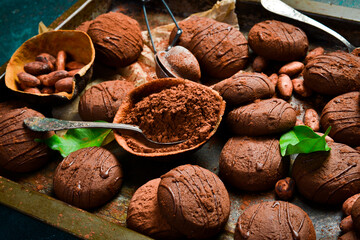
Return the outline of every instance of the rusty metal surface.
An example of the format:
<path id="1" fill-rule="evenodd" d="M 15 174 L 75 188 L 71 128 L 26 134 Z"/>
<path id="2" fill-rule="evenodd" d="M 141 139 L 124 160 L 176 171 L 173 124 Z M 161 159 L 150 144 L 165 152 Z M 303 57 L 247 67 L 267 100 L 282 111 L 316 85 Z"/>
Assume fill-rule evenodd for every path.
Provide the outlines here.
<path id="1" fill-rule="evenodd" d="M 117 225 L 103 219 L 93 214 L 71 206 L 65 203 L 46 195 L 33 191 L 22 185 L 11 181 L 0 176 L 0 202 L 5 203 L 9 206 L 19 211 L 39 219 L 44 222 L 64 230 L 84 239 L 135 239 L 144 240 L 151 239 L 128 229 Z"/>
<path id="2" fill-rule="evenodd" d="M 230 135 L 226 131 L 222 125 L 213 138 L 199 150 L 191 155 L 175 161 L 167 162 L 155 162 L 131 155 L 120 148 L 117 143 L 113 142 L 107 146 L 118 158 L 124 168 L 124 182 L 121 190 L 112 201 L 101 207 L 88 212 L 72 207 L 55 199 L 52 188 L 52 181 L 54 170 L 61 159 L 60 155 L 54 153 L 52 161 L 39 171 L 28 174 L 16 175 L 9 175 L 0 172 L 0 198 L 0 202 L 27 214 L 40 219 L 47 223 L 83 238 L 96 239 L 105 239 L 103 234 L 110 234 L 109 238 L 116 237 L 115 232 L 121 232 L 122 236 L 127 237 L 132 236 L 133 232 L 124 230 L 126 223 L 126 213 L 129 202 L 136 189 L 148 181 L 160 176 L 176 166 L 188 163 L 200 165 L 218 174 L 218 162 L 221 150 Z M 307 201 L 296 193 L 297 197 L 291 202 L 303 208 L 312 220 L 316 230 L 317 239 L 337 239 L 340 233 L 339 224 L 342 217 L 341 208 L 318 206 Z M 231 200 L 231 211 L 228 223 L 217 239 L 233 239 L 234 228 L 239 215 L 251 205 L 264 201 L 274 200 L 275 196 L 273 191 L 258 193 L 251 193 L 240 191 L 227 185 Z M 260 6 L 253 3 L 237 2 L 237 10 L 241 31 L 246 35 L 251 26 L 257 22 L 267 19 L 277 19 L 292 23 L 285 19 L 264 11 Z M 145 31 L 144 19 L 141 13 L 140 1 L 115 1 L 111 3 L 111 11 L 119 11 L 134 17 L 141 25 Z M 94 18 L 109 7 L 109 1 L 97 0 L 95 4 L 89 5 L 84 12 L 67 25 L 66 28 L 74 28 L 83 21 Z M 327 50 L 336 49 L 346 49 L 324 34 L 314 29 L 304 26 L 304 30 L 311 35 L 310 40 L 313 47 L 324 46 Z M 319 111 L 328 99 L 316 95 L 304 101 L 293 97 L 290 102 L 301 116 L 304 111 L 304 107 L 315 107 Z M 341 33 L 355 45 L 360 45 L 360 40 L 355 34 L 360 28 L 360 23 L 350 23 L 341 29 L 342 20 L 330 19 L 328 23 L 334 23 L 334 28 L 339 27 Z M 166 12 L 161 12 L 158 6 L 154 5 L 153 10 L 149 9 L 149 17 L 151 26 L 157 26 L 172 22 Z M 197 8 L 195 4 L 191 11 L 200 11 L 205 5 Z M 102 68 L 102 72 L 95 72 L 95 77 L 107 71 Z M 183 15 L 176 19 L 180 20 L 187 15 Z M 64 217 L 63 210 L 70 217 Z M 176 9 L 177 13 L 184 12 L 180 9 Z M 107 226 L 103 228 L 98 227 L 94 225 Z M 126 239 L 135 239 L 134 236 Z M 197 1 L 191 1 L 194 5 Z M 61 21 L 62 17 L 56 21 Z M 207 7 L 211 6 L 209 2 Z"/>

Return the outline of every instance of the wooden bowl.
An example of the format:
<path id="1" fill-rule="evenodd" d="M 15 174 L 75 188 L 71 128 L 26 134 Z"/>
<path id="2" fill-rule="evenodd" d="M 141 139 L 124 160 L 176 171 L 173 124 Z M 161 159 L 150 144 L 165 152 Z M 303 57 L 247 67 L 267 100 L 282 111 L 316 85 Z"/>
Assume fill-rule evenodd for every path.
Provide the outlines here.
<path id="1" fill-rule="evenodd" d="M 129 122 L 129 118 L 134 110 L 135 105 L 145 99 L 149 99 L 148 97 L 163 91 L 169 91 L 168 89 L 182 85 L 190 90 L 190 94 L 194 96 L 200 92 L 204 95 L 208 96 L 216 103 L 210 108 L 207 104 L 207 108 L 212 110 L 203 113 L 204 119 L 208 119 L 212 116 L 210 127 L 206 128 L 208 130 L 201 132 L 202 127 L 197 127 L 198 130 L 190 131 L 186 132 L 188 139 L 179 139 L 177 140 L 186 140 L 178 145 L 166 146 L 160 148 L 156 148 L 146 145 L 130 136 L 114 131 L 116 141 L 128 152 L 138 156 L 145 157 L 159 158 L 168 157 L 195 150 L 208 141 L 215 133 L 222 119 L 225 109 L 225 102 L 217 92 L 206 86 L 192 81 L 179 78 L 164 78 L 151 81 L 140 86 L 131 91 L 126 99 L 121 105 L 113 121 L 115 123 L 127 123 L 134 124 L 134 122 Z M 176 107 L 165 110 L 162 114 L 167 117 L 153 121 L 147 126 L 151 126 L 151 129 L 160 127 L 157 131 L 162 131 L 169 123 L 169 129 L 174 129 L 170 127 L 179 127 L 183 133 L 188 126 L 194 126 L 188 123 L 192 121 L 192 116 L 200 116 L 195 114 L 190 114 L 191 110 L 183 112 Z M 160 125 L 159 122 L 165 122 L 177 116 L 177 111 L 181 111 L 181 114 L 189 115 L 182 117 L 187 120 L 178 124 L 174 121 Z M 195 103 L 193 107 L 199 112 L 199 106 L 204 112 L 203 104 Z M 150 136 L 146 130 L 142 129 L 147 136 L 153 140 L 158 141 L 157 136 Z M 142 128 L 142 124 L 152 117 L 144 116 L 143 123 L 135 124 Z M 203 98 L 201 95 L 197 101 L 203 102 Z M 176 102 L 178 94 L 174 94 Z M 189 102 L 186 102 L 186 106 L 189 107 Z M 160 113 L 158 116 L 162 116 Z M 175 136 L 177 129 L 174 134 Z"/>
<path id="2" fill-rule="evenodd" d="M 15 52 L 12 56 L 6 68 L 5 83 L 7 87 L 20 97 L 28 101 L 41 104 L 56 104 L 68 102 L 78 95 L 85 87 L 92 74 L 92 68 L 95 57 L 95 50 L 92 42 L 89 36 L 85 32 L 74 30 L 58 30 L 56 31 L 51 31 L 40 34 L 31 38 L 22 44 Z M 35 94 L 25 92 L 19 88 L 17 73 L 24 72 L 24 64 L 35 61 L 36 56 L 42 53 L 48 53 L 56 57 L 59 50 L 64 50 L 73 61 L 81 62 L 86 65 L 73 77 L 75 83 L 71 93 L 62 92 L 51 94 Z"/>

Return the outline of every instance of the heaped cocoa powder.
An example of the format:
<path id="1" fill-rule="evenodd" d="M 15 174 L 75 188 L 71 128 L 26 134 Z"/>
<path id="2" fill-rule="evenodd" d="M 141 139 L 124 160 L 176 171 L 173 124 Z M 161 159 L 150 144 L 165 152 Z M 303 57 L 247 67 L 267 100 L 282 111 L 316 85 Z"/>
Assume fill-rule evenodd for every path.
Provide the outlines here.
<path id="1" fill-rule="evenodd" d="M 219 114 L 221 102 L 213 91 L 199 84 L 186 82 L 186 83 L 172 86 L 159 92 L 148 95 L 134 105 L 130 112 L 122 122 L 139 126 L 147 137 L 158 142 L 170 142 L 182 140 L 187 140 L 182 143 L 170 147 L 160 148 L 147 148 L 138 144 L 131 138 L 126 139 L 128 145 L 136 152 L 164 152 L 173 151 L 190 148 L 205 140 L 215 128 L 219 120 Z"/>

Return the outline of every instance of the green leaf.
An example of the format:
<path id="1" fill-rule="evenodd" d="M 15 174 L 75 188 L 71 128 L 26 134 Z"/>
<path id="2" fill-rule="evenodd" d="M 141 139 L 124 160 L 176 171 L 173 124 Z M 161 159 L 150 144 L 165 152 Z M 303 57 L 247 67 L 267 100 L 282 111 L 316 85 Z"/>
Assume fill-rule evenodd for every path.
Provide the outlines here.
<path id="1" fill-rule="evenodd" d="M 300 153 L 309 153 L 319 151 L 329 151 L 332 149 L 326 144 L 325 138 L 331 130 L 331 127 L 329 127 L 323 136 L 320 136 L 313 131 L 310 127 L 302 125 L 296 126 L 290 131 L 282 135 L 279 142 L 280 144 L 281 155 L 283 156 Z"/>
<path id="2" fill-rule="evenodd" d="M 103 142 L 108 135 L 111 131 L 111 129 L 106 129 L 84 128 L 82 129 L 71 129 L 67 131 L 65 135 L 61 137 L 56 134 L 49 138 L 45 139 L 36 139 L 37 142 L 42 142 L 48 145 L 52 150 L 58 150 L 63 157 L 67 157 L 70 153 L 83 148 L 95 146 L 101 146 Z"/>

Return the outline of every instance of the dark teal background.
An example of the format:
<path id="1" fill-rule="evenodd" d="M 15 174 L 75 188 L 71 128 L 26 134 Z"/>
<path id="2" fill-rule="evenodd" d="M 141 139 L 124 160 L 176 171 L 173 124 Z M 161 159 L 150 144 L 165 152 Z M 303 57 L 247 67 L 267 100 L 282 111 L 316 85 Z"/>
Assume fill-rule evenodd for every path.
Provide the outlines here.
<path id="1" fill-rule="evenodd" d="M 65 240 L 74 240 L 79 239 L 67 233 L 27 216 L 20 213 L 2 205 L 0 205 L 0 239 L 9 240 Z"/>
<path id="2" fill-rule="evenodd" d="M 75 0 L 0 0 L 0 66 L 4 64 L 11 56 L 16 49 L 26 40 L 38 33 L 38 24 L 41 20 L 48 26 L 58 17 L 77 1 Z"/>
<path id="3" fill-rule="evenodd" d="M 0 0 L 0 66 L 9 60 L 14 51 L 25 41 L 38 33 L 38 24 L 41 20 L 48 26 L 58 17 L 77 1 L 75 0 Z M 0 204 L 0 239 L 9 240 L 41 240 L 78 239 L 71 235 L 32 218 L 31 218 Z"/>

